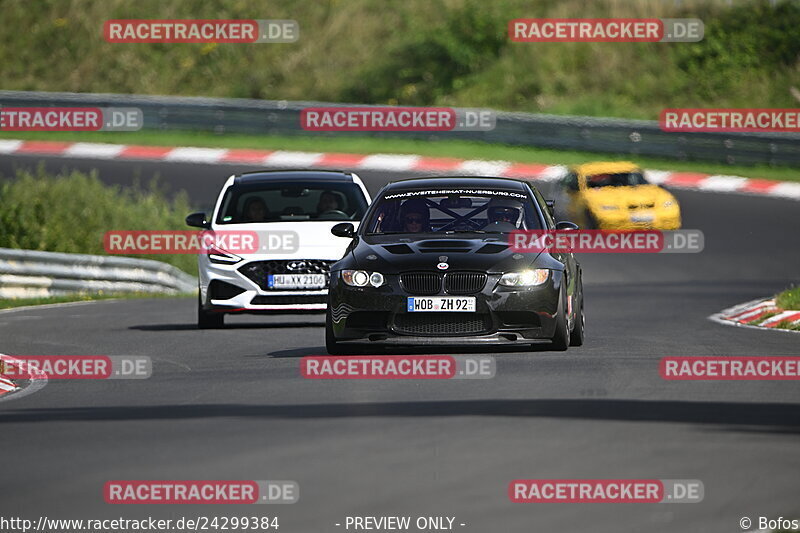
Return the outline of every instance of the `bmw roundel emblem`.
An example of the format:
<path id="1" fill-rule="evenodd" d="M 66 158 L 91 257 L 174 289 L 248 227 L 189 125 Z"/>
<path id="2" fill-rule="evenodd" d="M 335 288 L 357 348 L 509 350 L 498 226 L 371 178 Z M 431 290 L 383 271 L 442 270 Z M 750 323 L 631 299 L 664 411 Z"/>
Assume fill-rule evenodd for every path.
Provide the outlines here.
<path id="1" fill-rule="evenodd" d="M 445 270 L 449 268 L 449 264 L 445 262 L 441 262 L 437 264 L 437 268 L 441 270 Z"/>

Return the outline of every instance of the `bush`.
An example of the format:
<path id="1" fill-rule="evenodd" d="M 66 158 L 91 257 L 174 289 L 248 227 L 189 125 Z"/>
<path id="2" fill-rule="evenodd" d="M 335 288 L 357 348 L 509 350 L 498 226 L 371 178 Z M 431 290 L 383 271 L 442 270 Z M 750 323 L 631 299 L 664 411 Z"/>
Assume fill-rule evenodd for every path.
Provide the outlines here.
<path id="1" fill-rule="evenodd" d="M 154 182 L 146 189 L 139 186 L 127 189 L 102 184 L 95 173 L 87 174 L 75 171 L 68 174 L 52 176 L 45 173 L 42 166 L 35 172 L 19 170 L 14 179 L 3 182 L 0 186 L 0 247 L 58 252 L 104 255 L 103 238 L 107 230 L 187 230 L 184 219 L 191 209 L 186 193 L 180 193 L 170 201 Z M 139 255 L 131 256 L 164 261 L 194 275 L 197 273 L 196 255 Z"/>
<path id="2" fill-rule="evenodd" d="M 799 88 L 800 4 L 794 0 L 690 0 L 672 1 L 636 0 L 568 0 L 532 2 L 525 0 L 356 0 L 320 2 L 270 1 L 269 18 L 298 20 L 301 39 L 292 44 L 109 44 L 102 39 L 102 22 L 108 19 L 265 18 L 263 0 L 175 0 L 171 2 L 156 0 L 87 2 L 83 0 L 1 0 L 4 25 L 0 24 L 0 85 L 3 89 L 188 95 L 385 104 L 484 107 L 515 111 L 598 115 L 656 119 L 664 107 L 797 107 L 791 88 Z M 513 43 L 507 37 L 507 24 L 512 18 L 627 17 L 699 18 L 705 22 L 705 39 L 697 43 Z"/>
<path id="3" fill-rule="evenodd" d="M 800 310 L 800 287 L 795 287 L 786 290 L 776 296 L 776 305 L 780 308 L 787 310 Z"/>

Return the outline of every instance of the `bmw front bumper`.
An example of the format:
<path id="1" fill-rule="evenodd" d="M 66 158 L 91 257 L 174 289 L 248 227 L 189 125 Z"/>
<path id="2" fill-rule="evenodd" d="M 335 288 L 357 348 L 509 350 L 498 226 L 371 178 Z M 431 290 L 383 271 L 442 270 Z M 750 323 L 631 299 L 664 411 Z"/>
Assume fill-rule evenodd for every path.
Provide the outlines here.
<path id="1" fill-rule="evenodd" d="M 553 270 L 548 281 L 541 286 L 522 288 L 505 287 L 498 284 L 501 274 L 489 274 L 483 289 L 478 292 L 458 296 L 474 296 L 476 300 L 476 312 L 407 312 L 407 298 L 421 296 L 409 292 L 402 286 L 399 275 L 385 275 L 386 283 L 380 287 L 353 287 L 343 283 L 338 272 L 332 272 L 329 299 L 332 330 L 337 341 L 346 342 L 409 345 L 496 344 L 549 342 L 555 331 L 563 273 Z M 440 290 L 438 296 L 457 296 Z"/>

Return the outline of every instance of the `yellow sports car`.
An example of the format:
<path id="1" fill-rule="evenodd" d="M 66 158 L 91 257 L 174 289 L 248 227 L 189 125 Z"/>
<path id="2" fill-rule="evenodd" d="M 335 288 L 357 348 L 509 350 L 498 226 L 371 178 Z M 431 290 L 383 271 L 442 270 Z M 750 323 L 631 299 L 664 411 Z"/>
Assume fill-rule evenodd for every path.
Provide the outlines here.
<path id="1" fill-rule="evenodd" d="M 572 167 L 562 182 L 568 198 L 567 211 L 569 219 L 575 221 L 585 228 L 596 229 L 653 229 L 672 230 L 681 228 L 680 206 L 674 196 L 664 188 L 647 182 L 641 169 L 635 164 L 628 162 L 592 162 Z"/>

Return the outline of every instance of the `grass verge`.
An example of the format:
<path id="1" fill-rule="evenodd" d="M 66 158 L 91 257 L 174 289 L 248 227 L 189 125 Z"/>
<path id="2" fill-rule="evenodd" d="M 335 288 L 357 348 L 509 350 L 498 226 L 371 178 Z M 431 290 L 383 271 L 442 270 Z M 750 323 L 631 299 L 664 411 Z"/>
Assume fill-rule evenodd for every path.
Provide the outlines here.
<path id="1" fill-rule="evenodd" d="M 366 154 L 384 153 L 391 154 L 412 154 L 434 157 L 447 157 L 467 159 L 504 160 L 523 163 L 556 164 L 570 165 L 599 160 L 632 160 L 646 168 L 687 172 L 695 172 L 719 175 L 730 175 L 784 181 L 800 181 L 800 170 L 786 167 L 731 165 L 694 161 L 679 161 L 663 158 L 639 157 L 628 154 L 604 154 L 576 151 L 565 151 L 474 142 L 441 140 L 433 142 L 421 140 L 361 137 L 293 136 L 223 135 L 208 133 L 173 131 L 136 132 L 0 132 L 0 139 L 38 140 L 150 145 L 155 146 L 188 146 L 235 149 L 285 150 L 319 152 L 336 152 Z"/>
<path id="2" fill-rule="evenodd" d="M 184 298 L 197 297 L 192 293 L 167 294 L 155 293 L 111 293 L 109 294 L 79 294 L 37 298 L 28 298 L 8 299 L 0 300 L 0 309 L 6 309 L 29 306 L 65 303 L 90 301 L 114 299 L 133 299 L 156 298 Z"/>
<path id="3" fill-rule="evenodd" d="M 34 171 L 18 170 L 12 179 L 0 182 L 0 241 L 0 247 L 41 251 L 105 255 L 104 234 L 111 230 L 186 230 L 185 217 L 191 210 L 187 194 L 183 191 L 170 200 L 155 180 L 146 187 L 138 185 L 127 188 L 102 184 L 95 172 L 89 173 L 63 171 L 55 175 L 47 173 L 42 165 Z M 130 256 L 165 262 L 193 275 L 197 274 L 197 256 L 190 254 L 143 254 Z"/>
<path id="4" fill-rule="evenodd" d="M 800 311 L 800 287 L 793 287 L 782 292 L 776 296 L 776 305 L 785 310 L 796 310 Z"/>

